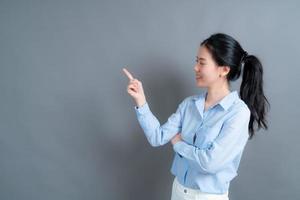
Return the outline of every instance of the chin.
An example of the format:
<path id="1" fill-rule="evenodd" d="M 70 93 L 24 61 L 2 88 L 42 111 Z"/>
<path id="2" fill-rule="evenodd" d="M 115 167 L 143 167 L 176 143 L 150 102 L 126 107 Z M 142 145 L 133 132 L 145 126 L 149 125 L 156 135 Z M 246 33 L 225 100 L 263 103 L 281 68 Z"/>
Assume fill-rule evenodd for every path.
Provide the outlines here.
<path id="1" fill-rule="evenodd" d="M 196 83 L 197 87 L 204 88 L 206 87 L 206 85 L 198 81 Z"/>
<path id="2" fill-rule="evenodd" d="M 197 84 L 195 85 L 199 88 L 206 88 L 206 86 L 205 85 Z"/>

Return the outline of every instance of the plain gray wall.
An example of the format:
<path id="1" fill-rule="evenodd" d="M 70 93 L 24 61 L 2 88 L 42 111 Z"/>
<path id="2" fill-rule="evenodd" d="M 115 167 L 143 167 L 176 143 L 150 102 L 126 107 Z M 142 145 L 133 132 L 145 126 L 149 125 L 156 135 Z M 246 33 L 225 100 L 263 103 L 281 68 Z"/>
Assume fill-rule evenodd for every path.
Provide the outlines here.
<path id="1" fill-rule="evenodd" d="M 300 100 L 298 85 L 300 73 L 299 66 L 299 4 L 294 1 L 186 1 L 179 0 L 151 1 L 134 0 L 104 1 L 31 1 L 0 0 L 0 143 L 0 199 L 51 200 L 102 199 L 108 200 L 121 199 L 125 200 L 140 199 L 170 199 L 173 176 L 170 172 L 173 155 L 173 150 L 171 144 L 156 148 L 151 147 L 137 121 L 134 109 L 134 102 L 126 91 L 128 80 L 121 70 L 124 66 L 143 82 L 145 93 L 152 111 L 163 124 L 174 111 L 181 100 L 186 97 L 204 91 L 196 86 L 193 69 L 199 44 L 203 39 L 216 32 L 223 32 L 231 35 L 239 41 L 244 49 L 260 58 L 264 67 L 265 93 L 271 104 L 271 109 L 268 115 L 269 131 L 260 130 L 257 137 L 247 143 L 237 176 L 230 184 L 230 200 L 289 199 L 298 199 L 300 194 L 299 185 L 300 176 L 299 169 L 299 109 L 297 105 Z M 241 78 L 232 84 L 232 89 L 239 89 Z"/>

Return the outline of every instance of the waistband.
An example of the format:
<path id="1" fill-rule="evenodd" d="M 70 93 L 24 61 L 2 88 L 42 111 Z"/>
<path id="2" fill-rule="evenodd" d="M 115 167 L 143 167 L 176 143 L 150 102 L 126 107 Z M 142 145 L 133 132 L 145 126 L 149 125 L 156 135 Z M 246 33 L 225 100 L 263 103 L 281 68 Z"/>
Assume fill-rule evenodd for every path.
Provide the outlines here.
<path id="1" fill-rule="evenodd" d="M 226 193 L 222 194 L 217 194 L 202 192 L 198 189 L 189 188 L 182 185 L 177 179 L 177 177 L 175 177 L 174 180 L 174 182 L 176 189 L 183 193 L 193 195 L 193 196 L 196 195 L 218 197 L 228 197 L 228 190 Z"/>

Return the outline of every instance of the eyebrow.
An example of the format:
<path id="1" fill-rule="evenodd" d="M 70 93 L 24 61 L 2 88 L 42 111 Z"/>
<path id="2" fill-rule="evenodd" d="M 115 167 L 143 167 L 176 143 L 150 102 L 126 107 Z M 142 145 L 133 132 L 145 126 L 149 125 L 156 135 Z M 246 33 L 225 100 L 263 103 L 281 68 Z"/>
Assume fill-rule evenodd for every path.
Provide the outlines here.
<path id="1" fill-rule="evenodd" d="M 199 58 L 197 55 L 196 57 L 197 59 L 206 61 L 206 59 L 201 57 Z"/>

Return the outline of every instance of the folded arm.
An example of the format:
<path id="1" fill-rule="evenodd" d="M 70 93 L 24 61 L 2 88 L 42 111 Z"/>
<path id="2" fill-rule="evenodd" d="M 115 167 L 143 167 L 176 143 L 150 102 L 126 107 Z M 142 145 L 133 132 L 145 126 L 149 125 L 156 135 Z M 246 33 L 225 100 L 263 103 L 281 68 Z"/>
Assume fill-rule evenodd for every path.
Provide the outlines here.
<path id="1" fill-rule="evenodd" d="M 242 109 L 230 118 L 224 122 L 219 134 L 216 139 L 208 144 L 206 148 L 199 148 L 182 141 L 177 142 L 173 146 L 174 151 L 175 151 L 187 159 L 192 165 L 196 165 L 203 173 L 215 173 L 224 167 L 224 166 L 235 158 L 237 154 L 241 152 L 246 144 L 248 137 L 248 125 L 250 118 L 250 111 L 247 109 Z"/>
<path id="2" fill-rule="evenodd" d="M 140 107 L 135 106 L 136 115 L 140 125 L 144 132 L 149 143 L 154 147 L 163 145 L 167 143 L 179 132 L 181 132 L 183 115 L 186 101 L 186 99 L 184 99 L 179 105 L 175 113 L 174 112 L 162 126 L 159 121 L 151 111 L 147 102 L 143 105 Z"/>

